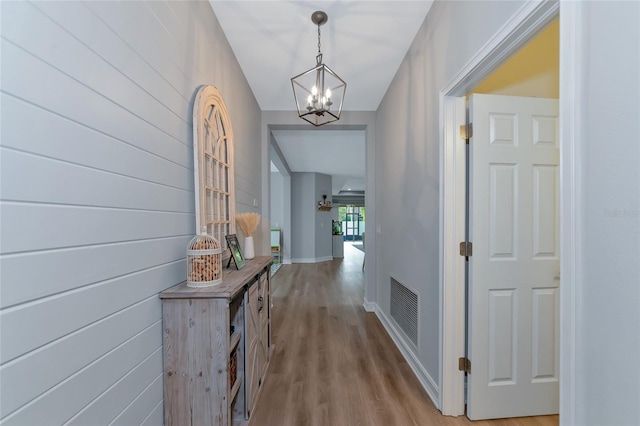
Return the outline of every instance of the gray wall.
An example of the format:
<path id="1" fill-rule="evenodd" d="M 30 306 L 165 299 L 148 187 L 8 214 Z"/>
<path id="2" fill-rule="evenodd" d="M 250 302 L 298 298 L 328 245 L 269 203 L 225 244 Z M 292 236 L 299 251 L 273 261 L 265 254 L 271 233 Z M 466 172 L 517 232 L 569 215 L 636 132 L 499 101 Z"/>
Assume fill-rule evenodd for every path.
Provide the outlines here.
<path id="1" fill-rule="evenodd" d="M 439 237 L 439 92 L 522 3 L 516 2 L 435 2 L 400 67 L 378 110 L 376 120 L 376 202 L 377 222 L 381 228 L 376 256 L 378 260 L 377 283 L 378 307 L 390 319 L 389 294 L 389 278 L 393 277 L 418 293 L 420 322 L 417 355 L 429 382 L 436 388 L 439 381 L 439 329 L 440 323 L 439 300 Z"/>
<path id="2" fill-rule="evenodd" d="M 572 381 L 561 382 L 561 424 L 600 425 L 604 424 L 633 425 L 640 419 L 640 372 L 631 367 L 640 348 L 640 309 L 640 264 L 638 256 L 640 249 L 640 145 L 637 140 L 640 129 L 640 2 L 563 2 L 560 11 L 561 45 L 579 44 L 578 63 L 560 63 L 566 85 L 560 89 L 562 110 L 576 115 L 571 129 L 562 144 L 572 144 L 563 154 L 563 199 L 576 202 L 575 217 L 563 216 L 563 266 L 563 282 L 572 281 L 574 288 L 563 292 L 563 367 L 571 371 L 561 373 Z M 439 383 L 439 285 L 438 278 L 439 92 L 520 6 L 521 2 L 456 2 L 435 2 L 377 112 L 376 127 L 376 219 L 380 229 L 377 256 L 377 302 L 383 313 L 389 316 L 389 276 L 393 276 L 419 293 L 421 327 L 417 356 L 433 384 Z M 563 17 L 576 19 L 576 23 L 563 23 Z M 615 46 L 625 46 L 624 53 Z"/>
<path id="3" fill-rule="evenodd" d="M 237 209 L 250 210 L 261 193 L 260 123 L 261 113 L 208 2 L 2 2 L 2 86 L 1 199 L 0 388 L 0 417 L 5 425 L 103 424 L 112 421 L 122 424 L 161 424 L 163 415 L 161 306 L 157 293 L 185 279 L 185 247 L 195 231 L 192 132 L 192 103 L 195 90 L 204 83 L 217 86 L 225 98 L 235 131 Z"/>
<path id="4" fill-rule="evenodd" d="M 561 103 L 566 102 L 562 111 L 573 115 L 574 122 L 565 124 L 572 127 L 564 141 L 573 149 L 564 151 L 564 162 L 574 161 L 575 173 L 567 166 L 568 175 L 563 177 L 564 197 L 574 199 L 576 210 L 561 223 L 567 232 L 576 231 L 576 238 L 564 241 L 563 254 L 573 252 L 575 262 L 563 263 L 562 278 L 565 286 L 561 298 L 570 294 L 567 285 L 571 284 L 572 297 L 564 313 L 564 328 L 574 326 L 574 334 L 566 333 L 562 341 L 570 343 L 563 346 L 564 366 L 574 377 L 561 383 L 562 389 L 573 389 L 573 395 L 562 391 L 561 422 L 567 424 L 572 414 L 575 425 L 640 425 L 640 371 L 636 367 L 640 346 L 640 142 L 640 2 L 581 2 L 577 4 L 561 4 L 561 45 L 571 37 L 578 41 L 576 68 L 561 86 Z M 575 33 L 563 32 L 563 17 L 568 9 L 576 11 Z M 561 62 L 561 69 L 568 64 Z"/>
<path id="5" fill-rule="evenodd" d="M 303 173 L 297 172 L 291 174 L 291 221 L 292 225 L 291 238 L 291 262 L 296 263 L 313 263 L 332 259 L 331 223 L 331 216 L 329 212 L 322 212 L 317 209 L 317 204 L 324 194 L 328 195 L 327 200 L 331 200 L 331 176 L 317 173 Z"/>
<path id="6" fill-rule="evenodd" d="M 315 178 L 313 173 L 292 173 L 291 178 L 291 254 L 292 262 L 297 262 L 305 260 L 311 263 L 315 258 L 315 211 L 314 207 L 315 203 Z"/>
<path id="7" fill-rule="evenodd" d="M 271 192 L 270 216 L 272 228 L 282 228 L 284 219 L 283 210 L 283 195 L 284 180 L 282 175 L 278 172 L 272 172 L 270 176 L 271 178 L 270 184 Z"/>
<path id="8" fill-rule="evenodd" d="M 291 204 L 291 171 L 271 134 L 268 141 L 262 141 L 263 147 L 262 154 L 266 155 L 262 160 L 267 164 L 273 163 L 280 173 L 273 173 L 264 171 L 265 178 L 262 185 L 263 195 L 263 209 L 267 204 L 270 215 L 268 222 L 270 227 L 278 226 L 281 230 L 281 238 L 282 242 L 281 255 L 281 262 L 285 264 L 291 264 L 291 215 L 292 211 Z M 271 189 L 265 197 L 264 191 L 267 186 Z M 271 182 L 271 179 L 275 179 L 277 183 Z M 276 194 L 271 194 L 274 189 Z M 265 249 L 270 250 L 266 246 Z"/>
<path id="9" fill-rule="evenodd" d="M 315 258 L 320 261 L 325 260 L 330 260 L 333 258 L 332 253 L 332 233 L 331 222 L 333 217 L 330 211 L 320 211 L 315 207 Z M 327 194 L 327 201 L 332 201 L 332 176 L 317 173 L 315 181 L 315 197 L 316 201 L 323 200 L 322 196 Z"/>

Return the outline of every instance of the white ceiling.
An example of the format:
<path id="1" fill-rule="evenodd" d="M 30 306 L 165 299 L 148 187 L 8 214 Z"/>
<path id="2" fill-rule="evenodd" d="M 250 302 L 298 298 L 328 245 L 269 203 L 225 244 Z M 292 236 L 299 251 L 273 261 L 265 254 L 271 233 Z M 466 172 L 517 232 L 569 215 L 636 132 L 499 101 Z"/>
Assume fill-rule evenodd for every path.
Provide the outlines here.
<path id="1" fill-rule="evenodd" d="M 261 109 L 267 111 L 295 111 L 295 106 L 290 78 L 315 66 L 317 50 L 317 26 L 311 22 L 311 14 L 318 9 L 328 13 L 328 22 L 321 27 L 321 44 L 324 63 L 348 83 L 342 111 L 376 111 L 409 47 L 432 4 L 431 0 L 394 1 L 296 0 L 265 1 L 225 0 L 209 0 Z M 312 171 L 333 175 L 334 189 L 341 181 L 344 189 L 356 187 L 364 190 L 364 132 L 310 132 L 295 130 L 278 131 L 275 138 L 290 168 L 294 171 Z"/>
<path id="2" fill-rule="evenodd" d="M 315 130 L 304 131 L 274 130 L 272 133 L 292 172 L 314 172 L 332 175 L 333 194 L 337 194 L 341 190 L 365 191 L 365 131 Z"/>

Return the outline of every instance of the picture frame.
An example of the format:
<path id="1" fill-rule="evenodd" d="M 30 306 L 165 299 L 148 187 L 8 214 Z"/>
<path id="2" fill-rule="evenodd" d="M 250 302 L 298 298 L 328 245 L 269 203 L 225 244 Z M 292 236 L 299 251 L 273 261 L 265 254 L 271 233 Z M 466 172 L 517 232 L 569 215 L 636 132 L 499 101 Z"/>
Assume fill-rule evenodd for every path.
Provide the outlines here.
<path id="1" fill-rule="evenodd" d="M 241 269 L 246 265 L 246 261 L 242 252 L 241 247 L 237 238 L 236 234 L 231 234 L 225 236 L 226 241 L 231 253 L 228 264 L 227 265 L 227 269 L 230 265 L 232 259 L 233 260 L 237 270 Z"/>

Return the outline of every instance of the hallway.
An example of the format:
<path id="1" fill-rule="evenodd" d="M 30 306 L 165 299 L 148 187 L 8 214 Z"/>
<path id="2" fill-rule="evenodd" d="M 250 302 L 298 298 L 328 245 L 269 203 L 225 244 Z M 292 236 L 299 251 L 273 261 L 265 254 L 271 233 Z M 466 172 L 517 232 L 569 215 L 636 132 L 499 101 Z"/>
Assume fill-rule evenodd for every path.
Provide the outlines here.
<path id="1" fill-rule="evenodd" d="M 285 265 L 272 277 L 273 325 L 274 353 L 256 410 L 252 415 L 251 426 L 426 426 L 430 425 L 527 426 L 549 426 L 558 424 L 558 416 L 552 416 L 471 422 L 464 418 L 443 417 L 435 408 L 374 313 L 366 313 L 363 308 L 363 281 L 362 264 L 364 253 L 345 243 L 345 258 L 316 264 L 299 264 Z"/>

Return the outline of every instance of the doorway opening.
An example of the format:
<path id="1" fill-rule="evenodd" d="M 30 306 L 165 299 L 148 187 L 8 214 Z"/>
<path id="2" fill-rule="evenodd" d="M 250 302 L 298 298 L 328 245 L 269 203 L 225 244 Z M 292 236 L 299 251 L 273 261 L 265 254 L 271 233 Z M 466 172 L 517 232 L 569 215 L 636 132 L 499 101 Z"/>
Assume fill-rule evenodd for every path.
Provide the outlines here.
<path id="1" fill-rule="evenodd" d="M 350 241 L 353 243 L 357 241 L 362 241 L 362 235 L 365 231 L 365 222 L 366 218 L 364 206 L 347 205 L 345 206 L 340 206 L 338 210 L 338 221 L 341 222 L 342 230 L 345 241 Z"/>
<path id="2" fill-rule="evenodd" d="M 525 4 L 512 19 L 461 71 L 441 92 L 442 129 L 441 150 L 441 195 L 443 226 L 443 233 L 441 237 L 441 281 L 442 285 L 441 298 L 442 313 L 441 322 L 440 408 L 443 414 L 456 416 L 465 414 L 465 374 L 459 370 L 459 359 L 465 359 L 466 351 L 465 303 L 465 257 L 460 256 L 460 243 L 466 240 L 465 230 L 466 156 L 466 145 L 459 128 L 466 123 L 466 96 L 488 76 L 552 23 L 558 16 L 558 3 L 546 3 Z"/>

